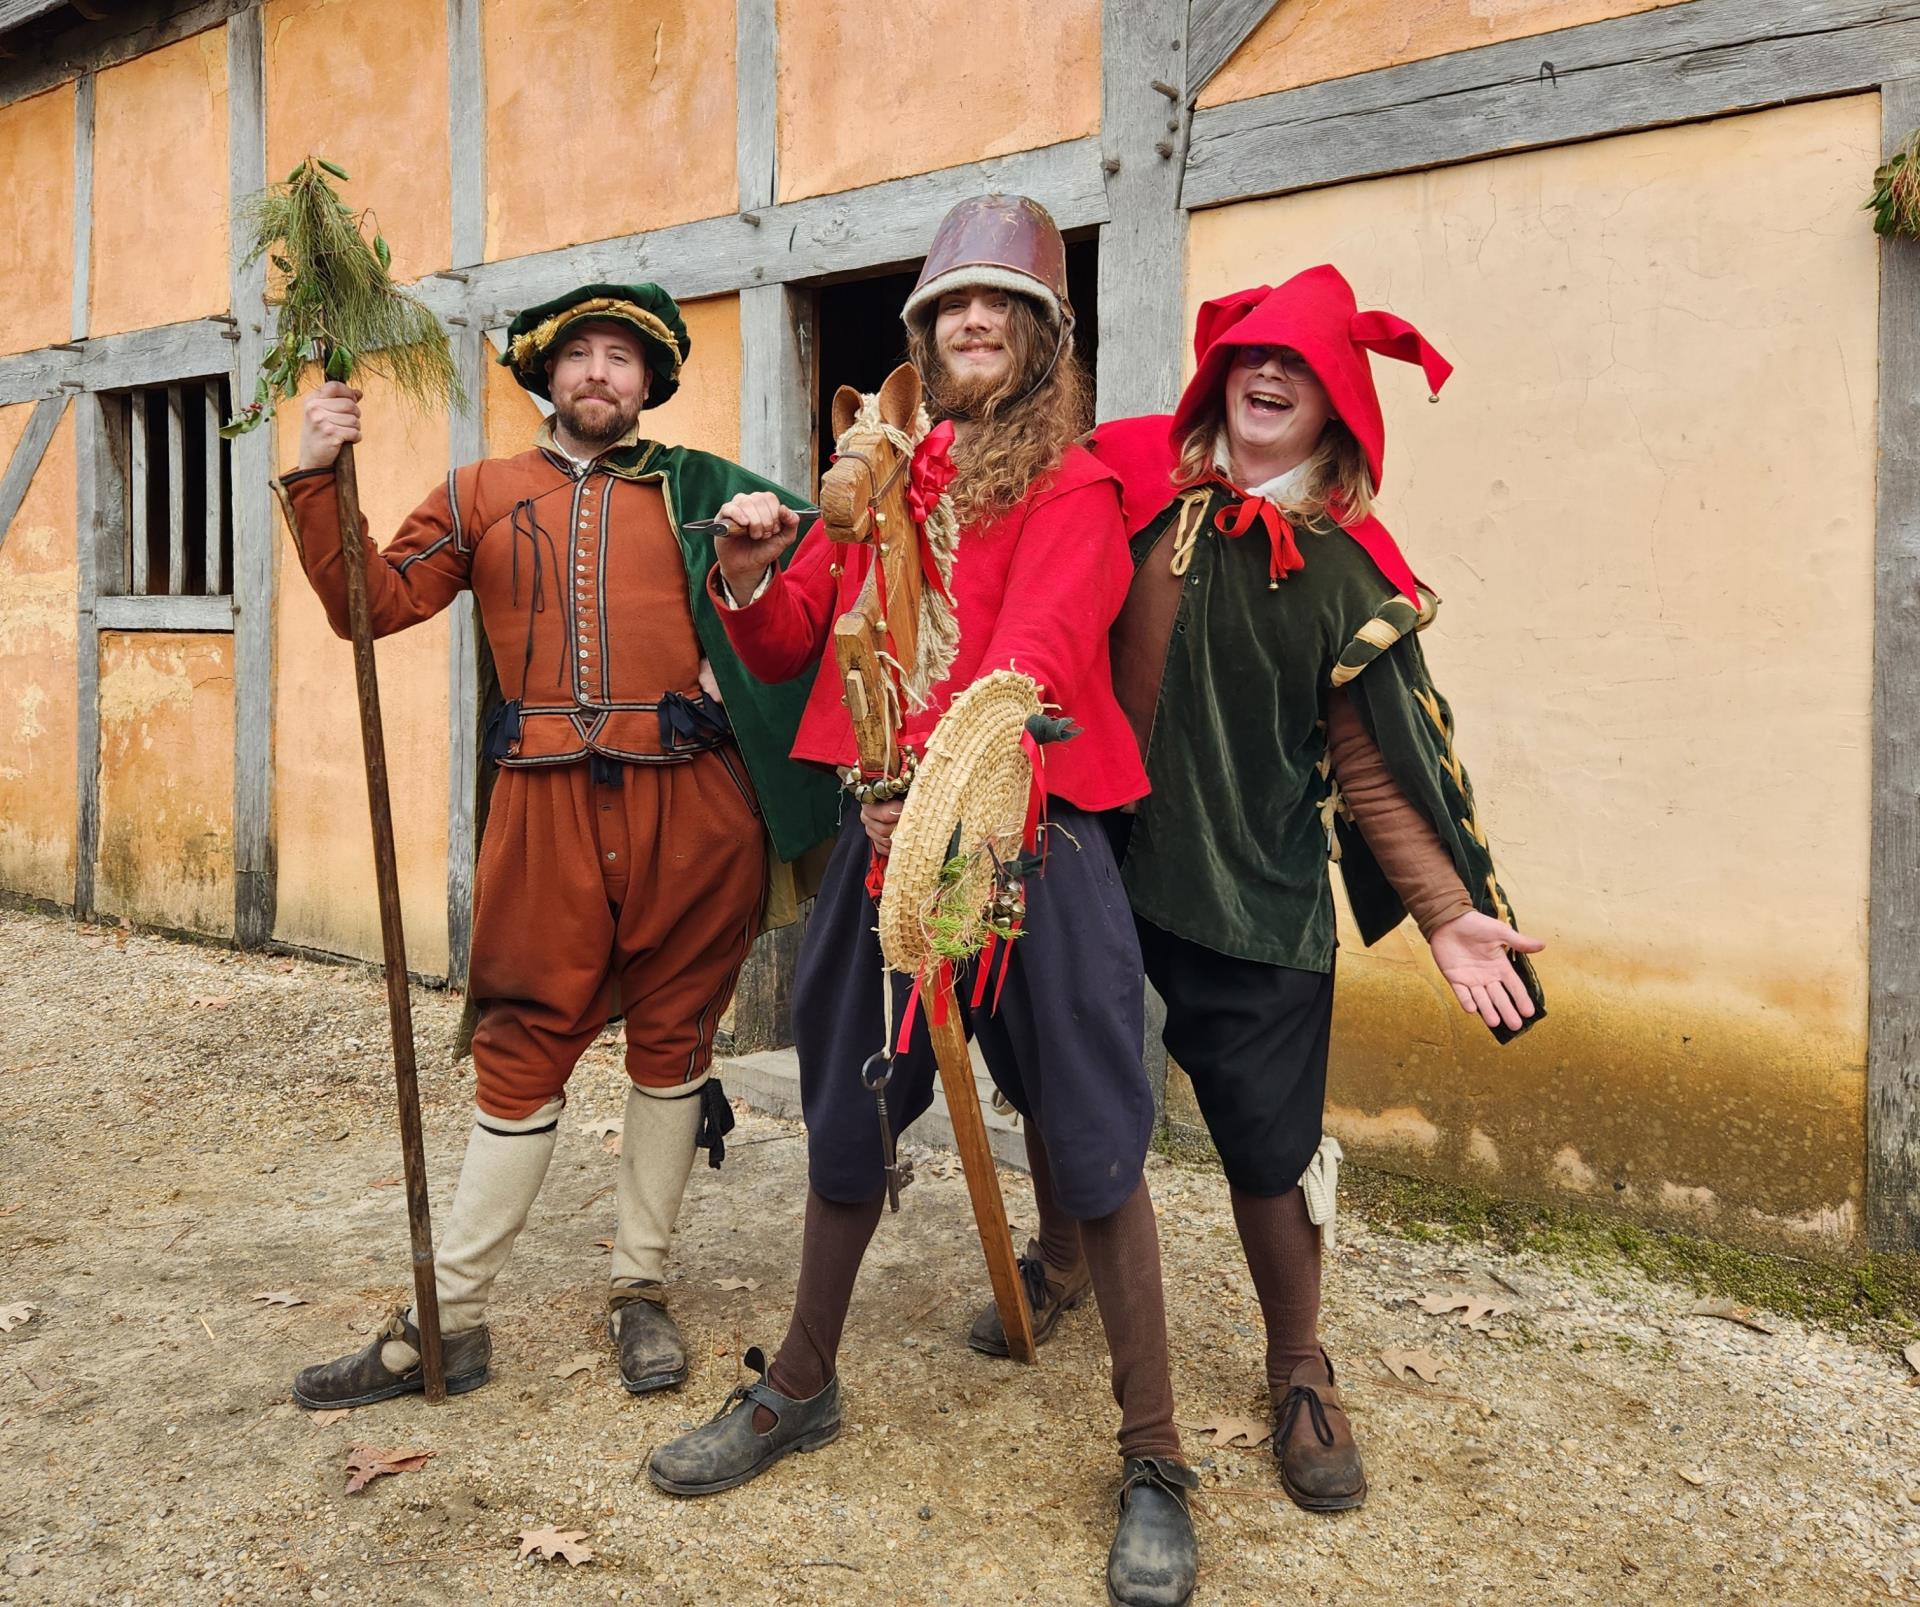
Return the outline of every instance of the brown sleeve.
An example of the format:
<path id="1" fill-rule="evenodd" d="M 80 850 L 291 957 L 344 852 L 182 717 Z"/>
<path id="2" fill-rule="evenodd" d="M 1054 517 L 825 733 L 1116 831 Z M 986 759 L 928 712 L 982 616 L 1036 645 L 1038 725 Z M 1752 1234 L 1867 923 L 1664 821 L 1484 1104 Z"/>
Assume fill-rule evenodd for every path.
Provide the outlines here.
<path id="1" fill-rule="evenodd" d="M 1447 850 L 1430 822 L 1397 786 L 1380 751 L 1344 690 L 1334 691 L 1328 705 L 1328 740 L 1333 772 L 1345 800 L 1376 861 L 1424 935 L 1474 908 Z"/>
<path id="2" fill-rule="evenodd" d="M 382 551 L 367 537 L 368 523 L 363 512 L 361 530 L 373 634 L 383 637 L 423 621 L 445 608 L 469 581 L 470 553 L 461 535 L 447 485 L 443 482 L 405 521 L 395 539 Z M 302 564 L 336 634 L 345 640 L 350 635 L 335 472 L 328 468 L 291 471 L 273 482 Z"/>

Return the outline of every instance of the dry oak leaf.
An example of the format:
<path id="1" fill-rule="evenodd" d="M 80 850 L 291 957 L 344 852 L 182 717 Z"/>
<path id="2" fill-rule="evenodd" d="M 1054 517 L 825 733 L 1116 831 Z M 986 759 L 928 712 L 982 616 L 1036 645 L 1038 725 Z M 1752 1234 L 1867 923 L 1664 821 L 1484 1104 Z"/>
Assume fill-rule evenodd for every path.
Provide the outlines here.
<path id="1" fill-rule="evenodd" d="M 34 1304 L 27 1302 L 21 1302 L 9 1305 L 0 1305 L 0 1333 L 10 1332 L 14 1328 L 28 1322 L 33 1312 L 38 1309 Z"/>
<path id="2" fill-rule="evenodd" d="M 421 1469 L 435 1452 L 431 1450 L 411 1450 L 403 1448 L 381 1448 L 368 1445 L 357 1445 L 349 1449 L 346 1466 L 349 1478 L 345 1488 L 345 1494 L 355 1493 L 376 1477 Z"/>
<path id="3" fill-rule="evenodd" d="M 231 996 L 221 995 L 212 995 L 208 996 L 192 996 L 189 1001 L 191 1006 L 220 1010 L 228 1009 L 232 1002 Z"/>
<path id="4" fill-rule="evenodd" d="M 1510 1303 L 1459 1293 L 1450 1294 L 1437 1292 L 1428 1294 L 1419 1301 L 1420 1309 L 1432 1315 L 1459 1314 L 1452 1319 L 1460 1324 L 1480 1332 L 1490 1332 L 1492 1317 L 1509 1312 L 1512 1308 Z"/>
<path id="5" fill-rule="evenodd" d="M 591 1371 L 597 1363 L 598 1358 L 590 1354 L 580 1354 L 554 1370 L 554 1376 L 564 1381 L 584 1371 Z"/>
<path id="6" fill-rule="evenodd" d="M 1409 1372 L 1418 1376 L 1422 1382 L 1432 1385 L 1447 1366 L 1424 1350 L 1390 1348 L 1380 1353 L 1379 1359 L 1393 1376 L 1402 1382 L 1407 1382 Z"/>
<path id="7" fill-rule="evenodd" d="M 614 1247 L 614 1241 L 610 1238 L 600 1238 L 593 1241 L 595 1247 L 608 1251 L 611 1251 Z"/>
<path id="8" fill-rule="evenodd" d="M 623 1123 L 620 1119 L 604 1118 L 588 1123 L 586 1130 L 589 1136 L 598 1137 L 617 1136 L 623 1131 Z"/>
<path id="9" fill-rule="evenodd" d="M 594 1560 L 594 1552 L 584 1544 L 585 1530 L 560 1531 L 552 1526 L 519 1532 L 520 1544 L 516 1562 L 535 1552 L 548 1560 L 564 1560 L 574 1567 Z"/>
<path id="10" fill-rule="evenodd" d="M 251 1296 L 252 1300 L 264 1302 L 269 1307 L 289 1308 L 308 1304 L 305 1298 L 286 1290 L 258 1292 Z"/>
<path id="11" fill-rule="evenodd" d="M 351 1408 L 336 1408 L 312 1411 L 307 1414 L 310 1425 L 314 1427 L 324 1427 L 351 1415 Z"/>
<path id="12" fill-rule="evenodd" d="M 1755 1310 L 1726 1300 L 1716 1301 L 1701 1300 L 1689 1308 L 1689 1315 L 1717 1318 L 1738 1324 L 1760 1333 L 1771 1335 L 1776 1331 L 1760 1321 Z"/>
<path id="13" fill-rule="evenodd" d="M 753 1291 L 759 1287 L 759 1281 L 754 1279 L 730 1278 L 714 1279 L 714 1287 L 724 1292 Z"/>
<path id="14" fill-rule="evenodd" d="M 1216 1448 L 1242 1444 L 1248 1447 L 1257 1446 L 1271 1437 L 1271 1425 L 1252 1418 L 1222 1415 L 1199 1426 L 1196 1432 L 1213 1435 L 1212 1443 Z"/>

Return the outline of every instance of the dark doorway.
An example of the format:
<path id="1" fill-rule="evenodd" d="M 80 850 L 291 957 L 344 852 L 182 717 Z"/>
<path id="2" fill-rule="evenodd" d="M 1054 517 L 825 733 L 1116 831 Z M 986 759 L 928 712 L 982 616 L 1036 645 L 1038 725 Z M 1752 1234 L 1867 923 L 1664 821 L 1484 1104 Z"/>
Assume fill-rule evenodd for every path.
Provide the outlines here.
<path id="1" fill-rule="evenodd" d="M 899 314 L 917 279 L 918 267 L 832 283 L 819 287 L 815 323 L 818 358 L 818 433 L 822 462 L 832 449 L 831 399 L 842 383 L 862 392 L 876 391 L 889 372 L 906 358 L 906 342 Z M 1083 238 L 1069 239 L 1067 246 L 1068 290 L 1076 315 L 1075 347 L 1092 373 L 1098 351 L 1098 234 L 1090 232 Z"/>

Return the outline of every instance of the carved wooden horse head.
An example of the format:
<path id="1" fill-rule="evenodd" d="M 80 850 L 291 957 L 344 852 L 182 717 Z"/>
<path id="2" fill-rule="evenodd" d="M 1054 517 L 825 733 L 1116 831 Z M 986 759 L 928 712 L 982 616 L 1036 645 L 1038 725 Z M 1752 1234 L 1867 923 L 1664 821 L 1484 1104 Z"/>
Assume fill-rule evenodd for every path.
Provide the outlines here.
<path id="1" fill-rule="evenodd" d="M 836 457 L 821 481 L 819 503 L 829 538 L 837 542 L 873 546 L 884 571 L 885 620 L 880 620 L 877 596 L 864 599 L 872 608 L 872 622 L 891 638 L 893 654 L 902 666 L 912 666 L 918 657 L 921 598 L 921 580 L 915 528 L 906 498 L 912 441 L 925 422 L 921 414 L 922 386 L 913 366 L 903 363 L 889 375 L 877 393 L 865 397 L 848 386 L 840 386 L 831 404 Z"/>

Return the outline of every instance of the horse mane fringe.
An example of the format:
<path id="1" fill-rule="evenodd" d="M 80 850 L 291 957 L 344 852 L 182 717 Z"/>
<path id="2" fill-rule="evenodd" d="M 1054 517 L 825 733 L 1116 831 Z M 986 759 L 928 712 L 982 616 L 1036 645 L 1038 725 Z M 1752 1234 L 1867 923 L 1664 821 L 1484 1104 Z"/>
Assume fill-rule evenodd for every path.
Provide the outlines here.
<path id="1" fill-rule="evenodd" d="M 930 588 L 922 588 L 917 657 L 914 665 L 902 668 L 901 685 L 909 711 L 918 712 L 928 709 L 931 691 L 948 677 L 959 643 L 959 624 L 952 605 Z M 932 426 L 924 405 L 916 411 L 911 435 L 888 424 L 880 415 L 877 393 L 864 395 L 854 419 L 836 443 L 836 450 L 842 449 L 853 434 L 878 433 L 909 457 Z M 960 527 L 950 493 L 943 492 L 925 524 L 926 539 L 944 588 L 951 596 Z M 875 583 L 871 570 L 862 593 L 862 603 L 872 593 Z"/>

